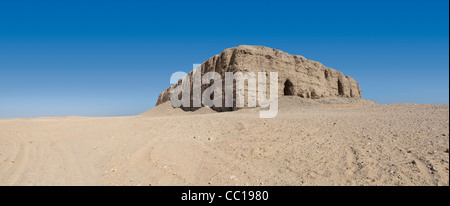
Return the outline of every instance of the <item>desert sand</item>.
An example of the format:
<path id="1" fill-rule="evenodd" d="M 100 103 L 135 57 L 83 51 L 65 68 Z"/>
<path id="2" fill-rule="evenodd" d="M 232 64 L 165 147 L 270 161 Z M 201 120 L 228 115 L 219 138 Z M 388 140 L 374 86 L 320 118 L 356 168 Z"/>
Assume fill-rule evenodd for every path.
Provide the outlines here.
<path id="1" fill-rule="evenodd" d="M 138 186 L 161 185 L 449 185 L 449 105 L 396 104 L 384 105 L 361 99 L 332 98 L 313 100 L 288 96 L 281 98 L 278 116 L 272 119 L 260 119 L 256 108 L 229 112 L 215 112 L 208 108 L 203 108 L 194 112 L 188 112 L 172 108 L 168 101 L 141 115 L 125 117 L 87 117 L 8 119 L 0 120 L 0 185 L 134 185 Z"/>

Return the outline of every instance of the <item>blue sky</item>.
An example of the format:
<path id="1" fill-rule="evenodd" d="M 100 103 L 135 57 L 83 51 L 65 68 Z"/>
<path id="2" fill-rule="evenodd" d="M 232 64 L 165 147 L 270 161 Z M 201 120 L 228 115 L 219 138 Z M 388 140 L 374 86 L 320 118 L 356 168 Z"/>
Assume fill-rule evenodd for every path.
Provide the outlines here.
<path id="1" fill-rule="evenodd" d="M 153 107 L 159 93 L 169 86 L 170 75 L 177 71 L 191 71 L 193 63 L 200 63 L 225 49 L 243 44 L 268 46 L 321 62 L 326 66 L 339 70 L 359 81 L 364 97 L 382 103 L 420 103 L 449 104 L 449 1 L 443 1 L 345 1 L 205 1 L 169 1 L 161 2 L 139 1 L 97 1 L 93 0 L 53 1 L 48 0 L 36 1 L 10 1 L 0 1 L 0 118 L 52 116 L 103 116 L 136 115 Z"/>

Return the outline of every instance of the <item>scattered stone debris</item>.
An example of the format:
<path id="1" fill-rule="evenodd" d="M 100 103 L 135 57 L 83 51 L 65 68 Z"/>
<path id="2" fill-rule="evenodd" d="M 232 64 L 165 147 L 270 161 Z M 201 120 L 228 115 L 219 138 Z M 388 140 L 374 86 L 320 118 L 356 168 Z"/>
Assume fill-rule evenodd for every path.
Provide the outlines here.
<path id="1" fill-rule="evenodd" d="M 235 177 L 237 176 L 231 175 L 229 179 L 231 180 L 235 180 L 235 181 L 239 178 Z"/>
<path id="2" fill-rule="evenodd" d="M 430 165 L 430 170 L 435 172 L 436 170 L 437 172 L 437 168 L 434 167 L 434 165 Z"/>

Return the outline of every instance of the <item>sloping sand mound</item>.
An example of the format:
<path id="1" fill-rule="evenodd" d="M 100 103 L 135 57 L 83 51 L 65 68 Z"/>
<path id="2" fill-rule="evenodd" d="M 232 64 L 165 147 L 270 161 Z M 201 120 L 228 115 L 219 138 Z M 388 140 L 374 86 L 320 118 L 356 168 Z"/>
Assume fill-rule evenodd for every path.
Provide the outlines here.
<path id="1" fill-rule="evenodd" d="M 279 110 L 290 110 L 294 108 L 316 106 L 343 107 L 349 107 L 361 105 L 379 105 L 371 100 L 356 98 L 351 98 L 331 97 L 319 99 L 311 99 L 303 98 L 296 96 L 282 96 L 279 100 Z M 140 115 L 145 116 L 178 116 L 198 114 L 204 114 L 219 113 L 207 107 L 203 107 L 195 111 L 185 111 L 179 108 L 173 108 L 170 103 L 170 100 L 155 107 L 148 111 Z M 262 108 L 245 108 L 238 110 L 240 113 L 246 111 L 251 112 L 258 111 Z"/>
<path id="2" fill-rule="evenodd" d="M 203 107 L 195 111 L 185 111 L 180 108 L 173 108 L 169 101 L 161 104 L 155 107 L 148 111 L 141 114 L 143 116 L 179 116 L 197 114 L 203 114 L 216 113 L 215 111 L 207 107 Z"/>

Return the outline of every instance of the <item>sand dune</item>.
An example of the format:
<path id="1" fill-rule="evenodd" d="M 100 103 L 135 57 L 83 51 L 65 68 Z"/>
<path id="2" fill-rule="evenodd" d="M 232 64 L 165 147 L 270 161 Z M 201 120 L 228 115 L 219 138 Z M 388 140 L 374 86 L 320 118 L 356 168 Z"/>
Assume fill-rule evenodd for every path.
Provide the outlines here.
<path id="1" fill-rule="evenodd" d="M 259 119 L 257 109 L 218 113 L 206 108 L 191 113 L 171 108 L 167 102 L 139 116 L 98 118 L 45 118 L 0 120 L 0 185 L 218 185 L 449 185 L 449 105 L 398 104 L 382 105 L 364 99 L 330 99 L 312 100 L 293 97 L 283 97 L 280 101 L 280 111 L 275 119 Z"/>

